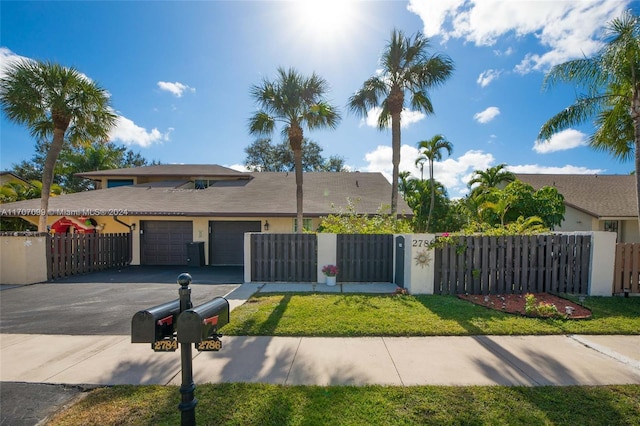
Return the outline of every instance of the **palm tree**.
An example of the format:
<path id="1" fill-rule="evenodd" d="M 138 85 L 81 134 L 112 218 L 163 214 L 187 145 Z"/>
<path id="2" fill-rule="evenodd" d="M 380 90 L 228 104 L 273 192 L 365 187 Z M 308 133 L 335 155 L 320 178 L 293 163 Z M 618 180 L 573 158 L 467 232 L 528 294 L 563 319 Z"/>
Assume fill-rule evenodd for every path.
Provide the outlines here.
<path id="1" fill-rule="evenodd" d="M 554 66 L 545 77 L 543 87 L 547 88 L 559 83 L 575 83 L 586 88 L 587 93 L 578 97 L 574 103 L 544 123 L 538 136 L 539 140 L 548 140 L 553 134 L 594 117 L 596 130 L 590 137 L 589 144 L 594 149 L 604 151 L 623 161 L 631 158 L 635 151 L 635 166 L 638 219 L 640 226 L 640 18 L 628 10 L 620 17 L 613 20 L 606 26 L 605 45 L 592 57 L 573 60 Z"/>
<path id="2" fill-rule="evenodd" d="M 380 59 L 382 71 L 366 80 L 363 85 L 348 101 L 349 108 L 355 113 L 366 117 L 370 109 L 382 107 L 378 120 L 378 129 L 385 130 L 391 121 L 392 137 L 392 162 L 393 166 L 391 208 L 391 214 L 395 216 L 397 212 L 399 171 L 401 140 L 401 113 L 405 106 L 405 94 L 408 94 L 410 107 L 431 115 L 434 111 L 427 90 L 442 84 L 451 76 L 454 68 L 453 62 L 448 56 L 439 54 L 428 55 L 429 40 L 419 32 L 413 38 L 405 36 L 402 31 L 394 29 L 389 42 L 383 52 Z"/>
<path id="3" fill-rule="evenodd" d="M 105 140 L 116 119 L 109 104 L 109 94 L 74 68 L 67 68 L 55 63 L 26 60 L 22 60 L 9 65 L 5 75 L 0 81 L 0 106 L 10 120 L 28 127 L 32 136 L 42 140 L 52 138 L 43 168 L 41 200 L 42 214 L 39 219 L 38 232 L 46 232 L 48 204 L 53 178 L 55 164 L 66 140 L 74 144 L 96 140 Z"/>
<path id="4" fill-rule="evenodd" d="M 324 97 L 329 88 L 326 81 L 314 73 L 309 77 L 304 77 L 291 67 L 288 71 L 278 67 L 276 80 L 272 82 L 267 79 L 263 79 L 262 83 L 251 87 L 251 95 L 256 101 L 260 109 L 249 119 L 249 130 L 251 134 L 266 136 L 270 135 L 274 130 L 277 122 L 282 122 L 282 134 L 287 137 L 294 155 L 296 186 L 297 218 L 297 232 L 301 233 L 303 229 L 303 179 L 302 162 L 303 126 L 310 130 L 323 127 L 335 128 L 340 120 L 340 116 L 336 108 L 327 102 Z"/>
<path id="5" fill-rule="evenodd" d="M 474 177 L 469 181 L 468 186 L 471 187 L 476 184 L 480 184 L 472 191 L 472 196 L 486 191 L 492 188 L 497 188 L 500 184 L 513 182 L 516 178 L 512 172 L 505 170 L 506 164 L 503 163 L 489 168 L 484 171 L 478 170 L 474 170 Z"/>
<path id="6" fill-rule="evenodd" d="M 430 208 L 427 221 L 426 229 L 428 232 L 433 210 L 435 205 L 434 162 L 435 160 L 442 161 L 442 151 L 445 150 L 450 155 L 452 152 L 453 147 L 452 143 L 446 140 L 444 136 L 438 134 L 431 138 L 431 139 L 418 142 L 418 147 L 422 155 L 428 160 L 429 168 L 429 174 L 431 193 Z"/>

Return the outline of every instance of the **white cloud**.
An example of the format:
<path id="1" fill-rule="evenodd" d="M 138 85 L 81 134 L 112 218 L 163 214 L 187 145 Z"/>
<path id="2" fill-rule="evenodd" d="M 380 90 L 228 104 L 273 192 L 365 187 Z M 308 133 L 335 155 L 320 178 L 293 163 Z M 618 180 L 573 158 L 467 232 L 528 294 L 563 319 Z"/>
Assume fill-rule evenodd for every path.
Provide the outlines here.
<path id="1" fill-rule="evenodd" d="M 185 91 L 188 91 L 195 94 L 195 88 L 192 88 L 189 86 L 179 82 L 169 82 L 159 81 L 157 84 L 160 89 L 169 92 L 177 97 L 181 97 Z"/>
<path id="2" fill-rule="evenodd" d="M 450 38 L 459 38 L 480 46 L 493 46 L 501 36 L 512 35 L 519 37 L 534 35 L 546 52 L 542 54 L 528 52 L 516 69 L 519 73 L 525 73 L 535 70 L 544 71 L 552 66 L 575 58 L 592 55 L 601 45 L 599 38 L 603 24 L 619 16 L 628 6 L 631 1 L 591 0 L 541 1 L 490 1 L 468 0 L 410 0 L 408 10 L 420 16 L 423 21 L 425 36 L 441 36 L 445 41 Z"/>
<path id="3" fill-rule="evenodd" d="M 487 123 L 491 121 L 500 114 L 499 108 L 493 106 L 487 108 L 484 110 L 473 115 L 473 119 L 482 124 Z"/>
<path id="4" fill-rule="evenodd" d="M 5 47 L 0 47 L 0 78 L 4 77 L 7 69 L 10 65 L 18 61 L 23 60 L 28 60 L 30 59 L 19 55 L 14 53 L 9 49 Z"/>
<path id="5" fill-rule="evenodd" d="M 448 158 L 440 162 L 434 162 L 434 177 L 446 187 L 450 198 L 460 198 L 467 192 L 467 183 L 471 178 L 474 170 L 485 170 L 495 161 L 493 155 L 481 151 L 471 150 L 456 158 Z M 392 148 L 388 146 L 378 146 L 375 150 L 366 154 L 365 159 L 368 164 L 364 171 L 373 172 L 381 172 L 390 182 L 392 178 Z M 414 164 L 419 155 L 418 149 L 408 145 L 401 145 L 401 161 L 399 167 L 399 171 L 409 171 L 414 178 L 421 178 L 420 169 Z M 424 164 L 424 178 L 428 177 L 428 164 Z"/>
<path id="6" fill-rule="evenodd" d="M 427 115 L 419 111 L 412 111 L 405 108 L 401 114 L 401 127 L 405 128 L 412 124 L 423 120 Z M 363 119 L 362 123 L 366 124 L 368 126 L 376 128 L 378 127 L 378 120 L 380 113 L 382 109 L 378 107 L 375 107 L 367 112 L 367 116 Z"/>
<path id="7" fill-rule="evenodd" d="M 491 82 L 499 77 L 501 73 L 501 71 L 493 69 L 488 69 L 490 70 L 483 71 L 479 76 L 476 82 L 482 87 L 485 87 L 491 83 Z"/>
<path id="8" fill-rule="evenodd" d="M 150 131 L 148 131 L 144 128 L 137 125 L 131 120 L 123 116 L 117 116 L 116 125 L 112 130 L 110 134 L 110 139 L 119 141 L 127 145 L 138 145 L 142 147 L 148 147 L 155 143 L 160 143 L 169 140 L 170 131 L 174 130 L 170 127 L 166 133 L 161 133 L 156 127 Z"/>
<path id="9" fill-rule="evenodd" d="M 534 151 L 538 153 L 543 154 L 559 151 L 569 150 L 574 148 L 587 145 L 587 135 L 575 129 L 568 129 L 554 134 L 548 141 L 535 141 L 533 148 Z"/>

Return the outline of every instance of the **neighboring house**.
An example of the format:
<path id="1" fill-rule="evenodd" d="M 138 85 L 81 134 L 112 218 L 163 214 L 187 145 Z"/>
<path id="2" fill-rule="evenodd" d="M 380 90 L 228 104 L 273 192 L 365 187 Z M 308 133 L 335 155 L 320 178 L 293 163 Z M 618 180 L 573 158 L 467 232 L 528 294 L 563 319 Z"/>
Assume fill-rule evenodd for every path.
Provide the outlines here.
<path id="1" fill-rule="evenodd" d="M 596 175 L 574 174 L 514 174 L 518 179 L 533 186 L 537 190 L 544 186 L 549 186 L 557 188 L 558 192 L 564 196 L 566 209 L 564 220 L 557 231 L 608 231 L 617 233 L 617 241 L 625 243 L 640 243 L 636 197 L 636 181 L 634 175 Z"/>
<path id="2" fill-rule="evenodd" d="M 19 176 L 9 171 L 0 171 L 0 186 L 2 186 L 8 183 L 20 183 L 28 185 L 32 185 L 31 184 Z"/>
<path id="3" fill-rule="evenodd" d="M 211 265 L 243 265 L 244 232 L 292 233 L 296 231 L 296 186 L 294 173 L 258 172 L 240 172 L 217 165 L 156 165 L 143 167 L 88 172 L 77 175 L 96 181 L 102 189 L 57 196 L 50 199 L 48 224 L 63 223 L 73 217 L 84 223 L 95 223 L 95 229 L 108 233 L 133 232 L 132 264 L 163 265 L 179 265 L 187 263 L 187 243 L 202 242 L 204 246 L 204 262 Z M 375 214 L 389 205 L 391 186 L 381 173 L 337 172 L 304 173 L 304 228 L 314 230 L 320 224 L 320 217 L 345 210 L 350 199 L 355 205 L 358 213 Z M 36 224 L 40 199 L 3 204 L 1 216 L 19 216 Z M 398 211 L 408 215 L 413 215 L 405 201 L 400 201 Z M 67 232 L 78 232 L 77 227 L 69 226 Z"/>

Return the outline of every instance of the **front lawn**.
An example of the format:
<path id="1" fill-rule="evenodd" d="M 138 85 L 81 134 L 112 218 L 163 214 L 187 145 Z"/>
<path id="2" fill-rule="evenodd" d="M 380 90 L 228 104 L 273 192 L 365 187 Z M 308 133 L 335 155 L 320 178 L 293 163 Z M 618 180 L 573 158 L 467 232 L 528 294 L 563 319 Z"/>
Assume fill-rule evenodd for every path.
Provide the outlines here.
<path id="1" fill-rule="evenodd" d="M 592 318 L 587 320 L 570 320 L 529 318 L 496 311 L 461 300 L 453 296 L 426 296 L 347 294 L 320 294 L 281 293 L 275 294 L 257 294 L 231 313 L 231 322 L 220 330 L 225 335 L 305 336 L 349 337 L 354 336 L 436 336 L 469 335 L 533 335 L 556 334 L 640 334 L 640 297 L 631 298 L 609 297 L 587 297 L 583 304 L 594 312 Z"/>
<path id="2" fill-rule="evenodd" d="M 640 425 L 640 386 L 633 385 L 592 387 L 586 386 L 556 387 L 452 387 L 430 386 L 406 387 L 366 386 L 361 387 L 341 386 L 291 386 L 234 383 L 198 385 L 195 392 L 198 403 L 196 407 L 196 423 L 200 425 L 466 425 Z M 89 425 L 180 425 L 180 413 L 177 408 L 180 397 L 177 386 L 116 386 L 92 391 L 87 397 L 60 414 L 47 424 L 56 426 Z"/>

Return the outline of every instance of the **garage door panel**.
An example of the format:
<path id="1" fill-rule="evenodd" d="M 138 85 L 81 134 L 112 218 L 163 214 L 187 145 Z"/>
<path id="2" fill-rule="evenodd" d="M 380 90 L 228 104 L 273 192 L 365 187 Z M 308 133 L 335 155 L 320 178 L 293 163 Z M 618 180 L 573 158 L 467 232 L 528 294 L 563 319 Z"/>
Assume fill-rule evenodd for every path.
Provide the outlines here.
<path id="1" fill-rule="evenodd" d="M 244 234 L 247 232 L 261 232 L 261 221 L 210 221 L 210 264 L 215 265 L 244 265 Z"/>
<path id="2" fill-rule="evenodd" d="M 192 242 L 193 238 L 193 224 L 189 221 L 141 221 L 141 228 L 143 232 L 141 236 L 141 263 L 145 265 L 187 265 L 187 252 L 186 243 Z"/>

